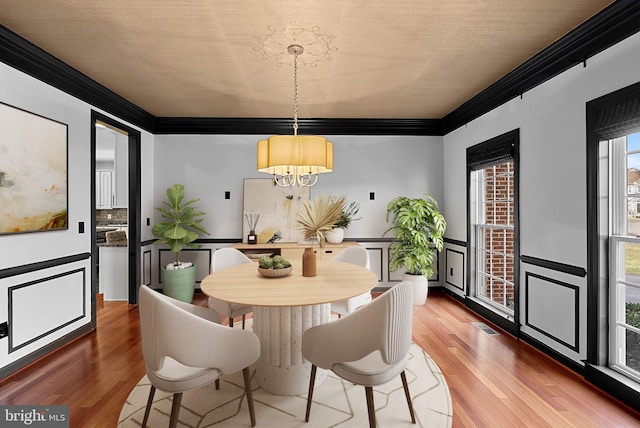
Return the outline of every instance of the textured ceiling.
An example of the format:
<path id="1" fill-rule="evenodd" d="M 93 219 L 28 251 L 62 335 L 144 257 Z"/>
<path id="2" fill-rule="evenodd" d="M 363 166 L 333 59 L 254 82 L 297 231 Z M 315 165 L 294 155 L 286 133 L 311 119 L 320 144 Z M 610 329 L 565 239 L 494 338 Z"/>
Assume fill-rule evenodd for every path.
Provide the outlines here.
<path id="1" fill-rule="evenodd" d="M 276 51 L 285 51 L 293 35 L 308 49 L 299 61 L 310 62 L 319 42 L 311 37 L 318 33 L 330 49 L 327 58 L 300 67 L 298 75 L 299 116 L 309 118 L 441 118 L 610 4 L 611 0 L 315 0 L 193 0 L 187 1 L 165 0 L 0 0 L 0 23 L 156 117 L 291 117 L 293 113 L 293 68 L 267 57 Z M 274 28 L 276 32 L 262 49 L 264 39 Z"/>

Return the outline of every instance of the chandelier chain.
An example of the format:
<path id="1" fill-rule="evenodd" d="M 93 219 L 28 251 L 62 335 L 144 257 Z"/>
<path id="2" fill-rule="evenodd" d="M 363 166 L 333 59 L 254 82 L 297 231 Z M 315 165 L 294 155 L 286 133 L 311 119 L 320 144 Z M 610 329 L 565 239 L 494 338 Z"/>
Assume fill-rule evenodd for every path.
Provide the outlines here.
<path id="1" fill-rule="evenodd" d="M 297 97 L 298 92 L 297 73 L 298 64 L 297 66 L 298 53 L 296 51 L 294 54 L 294 126 L 293 124 L 294 131 L 294 135 L 297 135 L 298 125 L 298 116 Z"/>

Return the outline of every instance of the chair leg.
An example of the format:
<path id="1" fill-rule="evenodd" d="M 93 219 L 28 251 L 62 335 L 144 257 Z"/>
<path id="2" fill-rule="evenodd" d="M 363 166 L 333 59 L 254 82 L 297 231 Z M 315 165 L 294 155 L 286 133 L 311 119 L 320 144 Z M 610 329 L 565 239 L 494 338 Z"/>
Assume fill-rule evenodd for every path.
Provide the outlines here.
<path id="1" fill-rule="evenodd" d="M 306 412 L 305 418 L 305 422 L 309 421 L 311 405 L 313 396 L 314 387 L 317 368 L 315 365 L 312 365 L 311 370 L 310 380 L 308 394 Z"/>
<path id="2" fill-rule="evenodd" d="M 146 428 L 147 423 L 151 408 L 153 402 L 153 398 L 156 390 L 155 386 L 151 385 L 150 393 L 148 399 L 146 408 L 142 423 L 142 428 Z"/>
<path id="3" fill-rule="evenodd" d="M 215 389 L 218 390 L 220 389 L 220 382 L 219 378 L 215 380 Z"/>
<path id="4" fill-rule="evenodd" d="M 233 317 L 229 316 L 229 326 L 232 327 L 233 327 L 234 323 L 234 321 Z"/>
<path id="5" fill-rule="evenodd" d="M 405 372 L 404 369 L 401 373 L 401 377 L 409 409 L 412 423 L 415 424 L 416 422 L 414 411 L 412 403 L 408 385 Z"/>
<path id="6" fill-rule="evenodd" d="M 249 367 L 243 368 L 243 375 L 245 387 L 246 397 L 247 395 L 247 401 L 249 409 L 251 424 L 252 428 L 256 426 L 256 422 L 254 406 L 251 385 L 250 371 Z"/>
<path id="7" fill-rule="evenodd" d="M 373 388 L 370 386 L 366 386 L 365 389 L 367 404 L 369 419 L 369 424 L 370 428 L 375 428 L 376 426 L 375 408 L 374 403 L 373 392 Z"/>
<path id="8" fill-rule="evenodd" d="M 245 328 L 245 324 L 246 316 L 244 313 L 242 316 L 242 327 L 243 331 Z"/>
<path id="9" fill-rule="evenodd" d="M 176 428 L 177 426 L 182 396 L 184 394 L 180 393 L 174 393 L 171 413 L 169 425 L 169 428 Z"/>

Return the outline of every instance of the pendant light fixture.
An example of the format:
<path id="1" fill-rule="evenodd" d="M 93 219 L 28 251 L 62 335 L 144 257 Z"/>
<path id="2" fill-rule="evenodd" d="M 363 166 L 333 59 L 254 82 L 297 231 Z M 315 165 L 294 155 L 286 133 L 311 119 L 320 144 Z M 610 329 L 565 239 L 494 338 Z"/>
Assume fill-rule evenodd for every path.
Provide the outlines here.
<path id="1" fill-rule="evenodd" d="M 312 186 L 318 181 L 318 174 L 333 172 L 333 144 L 321 136 L 298 135 L 297 81 L 298 61 L 298 56 L 304 52 L 304 48 L 297 44 L 291 44 L 287 49 L 289 54 L 294 55 L 294 112 L 293 135 L 279 135 L 270 137 L 257 143 L 257 170 L 272 175 L 276 184 L 282 187 L 305 187 Z"/>

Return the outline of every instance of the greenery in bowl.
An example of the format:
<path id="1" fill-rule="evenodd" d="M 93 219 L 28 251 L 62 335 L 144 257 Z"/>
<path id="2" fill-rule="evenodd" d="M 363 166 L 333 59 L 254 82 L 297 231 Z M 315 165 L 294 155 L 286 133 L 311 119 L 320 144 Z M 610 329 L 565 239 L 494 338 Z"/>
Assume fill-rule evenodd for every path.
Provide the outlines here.
<path id="1" fill-rule="evenodd" d="M 205 228 L 201 224 L 205 213 L 197 210 L 193 205 L 200 199 L 192 199 L 184 203 L 182 202 L 185 196 L 184 185 L 180 184 L 174 184 L 166 190 L 167 201 L 163 201 L 164 206 L 156 209 L 163 214 L 160 216 L 167 221 L 155 224 L 152 229 L 152 234 L 158 238 L 154 243 L 160 243 L 169 245 L 170 250 L 175 253 L 175 261 L 172 267 L 179 268 L 186 264 L 191 267 L 191 263 L 183 263 L 179 261 L 179 253 L 185 246 L 191 248 L 199 248 L 200 245 L 192 243 L 199 237 L 199 233 L 209 234 Z"/>
<path id="2" fill-rule="evenodd" d="M 272 257 L 266 256 L 260 257 L 258 261 L 259 263 L 259 267 L 263 269 L 285 269 L 291 267 L 291 263 L 283 258 L 281 255 L 276 255 Z"/>

